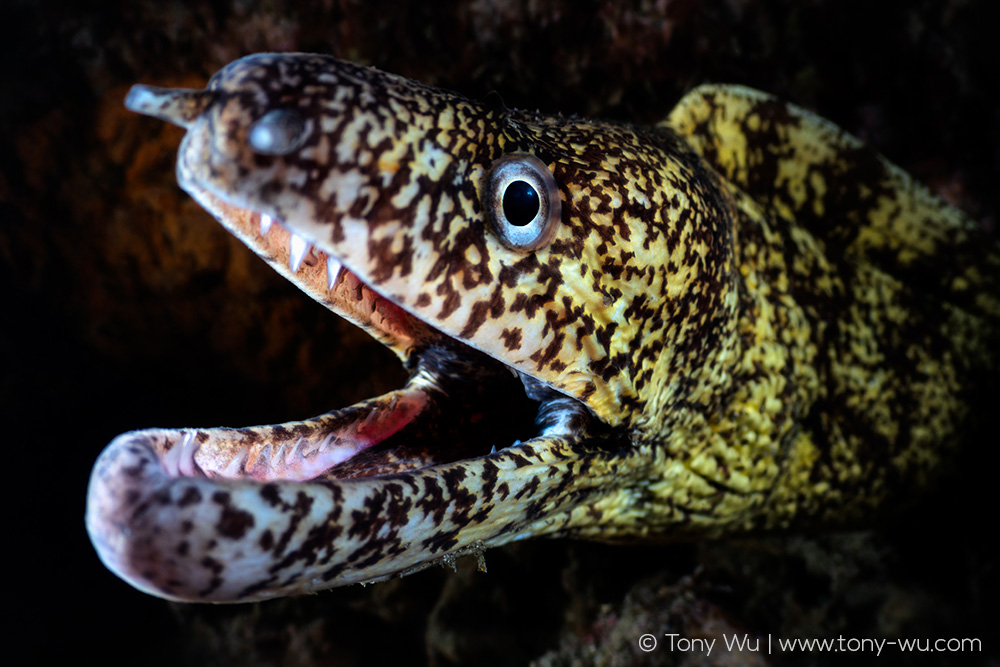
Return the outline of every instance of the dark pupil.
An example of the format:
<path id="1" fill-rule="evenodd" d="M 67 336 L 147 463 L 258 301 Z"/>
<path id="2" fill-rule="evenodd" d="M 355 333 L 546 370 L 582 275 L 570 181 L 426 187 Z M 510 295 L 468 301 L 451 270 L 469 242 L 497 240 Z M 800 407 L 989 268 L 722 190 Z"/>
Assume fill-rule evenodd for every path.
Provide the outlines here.
<path id="1" fill-rule="evenodd" d="M 525 181 L 515 181 L 508 186 L 503 196 L 503 212 L 509 223 L 516 226 L 526 226 L 534 219 L 540 209 L 540 201 L 538 195 L 533 187 Z"/>

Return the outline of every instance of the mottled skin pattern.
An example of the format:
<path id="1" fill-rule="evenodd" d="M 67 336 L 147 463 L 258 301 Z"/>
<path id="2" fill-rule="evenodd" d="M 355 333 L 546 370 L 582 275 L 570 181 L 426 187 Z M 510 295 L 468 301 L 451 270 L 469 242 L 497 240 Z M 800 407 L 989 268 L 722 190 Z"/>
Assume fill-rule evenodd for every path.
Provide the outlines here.
<path id="1" fill-rule="evenodd" d="M 128 106 L 188 128 L 178 161 L 179 182 L 237 236 L 309 295 L 358 324 L 396 352 L 414 373 L 404 389 L 304 422 L 239 429 L 151 430 L 122 434 L 96 464 L 88 496 L 87 527 L 104 563 L 140 589 L 175 600 L 250 601 L 383 578 L 529 536 L 575 536 L 603 540 L 672 539 L 856 522 L 922 483 L 947 460 L 965 431 L 976 381 L 996 368 L 999 254 L 975 225 L 852 138 L 806 112 L 742 87 L 707 86 L 690 93 L 660 127 L 639 127 L 510 111 L 496 97 L 480 103 L 387 74 L 316 55 L 260 55 L 237 61 L 213 77 L 206 92 L 138 88 Z M 541 247 L 525 251 L 499 241 L 487 205 L 491 164 L 511 153 L 535 155 L 553 173 L 562 210 L 553 237 Z M 279 132 L 274 151 L 253 138 L 258 122 Z M 330 465 L 312 466 L 333 450 L 347 452 Z M 292 109 L 284 126 L 260 119 Z"/>

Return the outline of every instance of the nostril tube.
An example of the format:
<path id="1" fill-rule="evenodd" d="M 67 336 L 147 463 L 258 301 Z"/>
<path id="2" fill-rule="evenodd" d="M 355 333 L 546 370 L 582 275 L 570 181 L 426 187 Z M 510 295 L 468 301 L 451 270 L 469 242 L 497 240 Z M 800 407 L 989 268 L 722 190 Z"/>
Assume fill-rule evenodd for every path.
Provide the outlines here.
<path id="1" fill-rule="evenodd" d="M 206 90 L 166 88 L 139 84 L 132 86 L 124 102 L 126 108 L 132 111 L 164 120 L 188 129 L 205 109 L 213 98 L 215 94 Z"/>

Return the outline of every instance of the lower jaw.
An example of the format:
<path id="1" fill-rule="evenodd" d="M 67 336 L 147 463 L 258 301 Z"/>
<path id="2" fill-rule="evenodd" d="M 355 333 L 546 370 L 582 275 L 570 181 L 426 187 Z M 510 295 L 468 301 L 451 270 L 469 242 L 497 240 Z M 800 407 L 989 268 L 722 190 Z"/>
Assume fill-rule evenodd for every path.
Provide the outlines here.
<path id="1" fill-rule="evenodd" d="M 342 585 L 378 581 L 521 538 L 553 532 L 563 508 L 557 503 L 536 503 L 562 481 L 558 440 L 546 436 L 491 453 L 484 451 L 486 440 L 462 445 L 481 454 L 437 464 L 427 452 L 425 437 L 397 448 L 388 441 L 308 482 L 212 478 L 194 468 L 169 475 L 159 453 L 186 440 L 221 434 L 219 432 L 141 431 L 121 435 L 107 447 L 95 466 L 88 491 L 87 528 L 99 556 L 108 568 L 141 591 L 173 600 L 207 602 L 241 602 L 306 593 Z M 577 502 L 572 494 L 556 494 L 559 502 Z M 295 423 L 266 428 L 294 429 Z"/>
<path id="2" fill-rule="evenodd" d="M 401 390 L 308 420 L 244 428 L 152 430 L 122 434 L 106 448 L 94 468 L 88 492 L 87 529 L 101 559 L 113 572 L 144 592 L 175 600 L 236 602 L 302 593 L 339 585 L 376 580 L 499 542 L 499 523 L 491 529 L 487 521 L 458 540 L 446 537 L 459 529 L 446 517 L 480 504 L 482 512 L 493 502 L 489 495 L 476 497 L 483 487 L 455 484 L 466 475 L 476 480 L 497 467 L 489 455 L 534 435 L 537 404 L 526 397 L 520 381 L 498 362 L 465 359 L 431 349 L 420 360 L 409 384 Z M 297 477 L 295 456 L 311 457 L 331 433 L 371 434 L 373 428 L 386 436 L 320 472 Z M 446 356 L 444 364 L 475 367 L 473 381 L 443 374 L 435 380 L 435 358 Z M 414 414 L 400 404 L 423 395 Z M 406 423 L 394 430 L 393 415 Z M 379 419 L 380 407 L 391 417 Z"/>

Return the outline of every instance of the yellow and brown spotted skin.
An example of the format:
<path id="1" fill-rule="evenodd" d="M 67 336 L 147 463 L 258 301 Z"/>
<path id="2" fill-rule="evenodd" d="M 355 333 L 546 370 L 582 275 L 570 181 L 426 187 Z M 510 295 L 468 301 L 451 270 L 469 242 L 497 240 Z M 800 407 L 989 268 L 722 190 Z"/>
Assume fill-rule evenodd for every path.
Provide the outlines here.
<path id="1" fill-rule="evenodd" d="M 211 451 L 225 464 L 227 444 L 193 455 L 204 476 L 176 474 L 153 494 L 111 464 L 128 447 L 150 469 L 184 438 L 179 431 L 130 433 L 95 469 L 88 519 L 96 545 L 111 542 L 111 523 L 139 531 L 135 497 L 158 496 L 162 522 L 183 527 L 202 522 L 199 585 L 179 581 L 180 557 L 155 555 L 197 549 L 161 528 L 143 543 L 140 556 L 102 557 L 145 591 L 186 599 L 253 599 L 375 579 L 523 537 L 572 535 L 604 540 L 667 539 L 853 522 L 922 481 L 948 460 L 967 426 L 973 380 L 997 368 L 999 253 L 974 224 L 852 138 L 804 111 L 742 87 L 708 86 L 690 93 L 661 126 L 641 127 L 511 111 L 494 99 L 479 103 L 387 74 L 318 56 L 264 55 L 237 61 L 215 76 L 206 89 L 149 112 L 189 128 L 177 165 L 180 183 L 249 246 L 313 297 L 369 329 L 411 365 L 431 366 L 438 347 L 478 367 L 466 344 L 558 393 L 582 403 L 565 429 L 515 443 L 484 443 L 483 455 L 353 481 L 332 474 L 312 482 L 254 484 L 244 479 L 215 479 Z M 513 249 L 496 238 L 486 208 L 487 174 L 495 160 L 511 152 L 537 156 L 553 173 L 562 203 L 560 224 L 550 242 L 532 251 Z M 299 147 L 287 155 L 261 155 L 247 143 L 251 126 L 271 110 L 294 107 L 306 124 Z M 373 326 L 351 302 L 343 281 L 327 287 L 322 258 L 335 258 L 380 296 L 387 325 Z M 289 270 L 287 244 L 263 237 L 249 212 L 268 214 L 315 246 L 303 269 Z M 256 568 L 227 568 L 228 559 L 255 550 Z M 233 435 L 202 431 L 198 442 L 233 441 Z M 251 438 L 275 438 L 275 427 L 259 427 Z M 204 509 L 213 496 L 222 514 Z M 230 529 L 223 540 L 211 526 Z"/>

